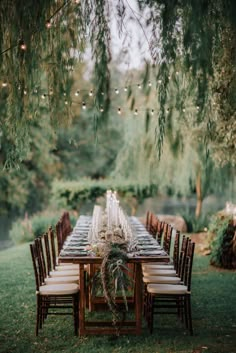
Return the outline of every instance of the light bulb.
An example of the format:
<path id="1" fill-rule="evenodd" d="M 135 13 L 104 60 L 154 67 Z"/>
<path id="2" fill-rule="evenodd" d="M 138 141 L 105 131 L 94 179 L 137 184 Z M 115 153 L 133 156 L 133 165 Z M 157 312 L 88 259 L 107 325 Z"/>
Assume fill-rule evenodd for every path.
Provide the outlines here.
<path id="1" fill-rule="evenodd" d="M 102 90 L 101 95 L 104 95 L 104 92 Z"/>
<path id="2" fill-rule="evenodd" d="M 63 92 L 63 95 L 66 96 L 66 92 Z"/>
<path id="3" fill-rule="evenodd" d="M 201 107 L 197 106 L 197 110 L 201 109 L 199 108 Z"/>
<path id="4" fill-rule="evenodd" d="M 78 89 L 75 93 L 75 96 L 79 96 L 79 92 L 80 93 Z"/>
<path id="5" fill-rule="evenodd" d="M 84 101 L 82 104 L 82 107 L 85 111 L 86 107 L 86 103 Z"/>
<path id="6" fill-rule="evenodd" d="M 104 110 L 102 106 L 100 108 L 100 112 L 103 112 Z"/>
<path id="7" fill-rule="evenodd" d="M 46 27 L 47 29 L 51 28 L 52 24 L 50 21 L 47 21 L 46 23 Z"/>
<path id="8" fill-rule="evenodd" d="M 20 49 L 24 51 L 28 48 L 27 47 L 24 41 L 22 39 L 20 42 Z"/>
<path id="9" fill-rule="evenodd" d="M 121 108 L 119 107 L 117 111 L 118 114 L 121 115 Z"/>
<path id="10" fill-rule="evenodd" d="M 152 115 L 154 115 L 154 109 L 152 109 L 151 112 Z"/>
<path id="11" fill-rule="evenodd" d="M 148 84 L 149 87 L 153 86 L 152 85 L 151 81 L 149 81 Z"/>
<path id="12" fill-rule="evenodd" d="M 7 87 L 7 82 L 3 81 L 5 82 L 2 82 L 2 87 Z"/>
<path id="13" fill-rule="evenodd" d="M 184 107 L 182 111 L 185 112 L 186 111 Z"/>
<path id="14" fill-rule="evenodd" d="M 126 87 L 124 87 L 124 91 L 127 92 L 128 88 Z"/>
<path id="15" fill-rule="evenodd" d="M 158 83 L 161 84 L 162 82 L 161 78 L 160 80 L 159 78 Z"/>
<path id="16" fill-rule="evenodd" d="M 141 84 L 138 84 L 138 88 L 141 89 L 142 85 L 141 87 Z"/>
<path id="17" fill-rule="evenodd" d="M 168 112 L 170 111 L 168 107 L 166 110 L 166 113 L 170 113 Z"/>
<path id="18" fill-rule="evenodd" d="M 41 95 L 41 98 L 44 99 L 46 98 L 46 94 L 45 93 Z"/>
<path id="19" fill-rule="evenodd" d="M 23 93 L 25 94 L 23 95 L 27 95 L 27 91 L 25 89 Z"/>
<path id="20" fill-rule="evenodd" d="M 119 94 L 119 91 L 116 87 L 115 92 L 117 94 Z"/>
<path id="21" fill-rule="evenodd" d="M 93 90 L 90 90 L 89 95 L 89 96 L 93 96 Z"/>
<path id="22" fill-rule="evenodd" d="M 50 88 L 49 95 L 53 95 L 53 90 L 51 89 Z"/>
<path id="23" fill-rule="evenodd" d="M 138 115 L 138 111 L 139 110 L 135 109 L 134 114 L 137 115 Z"/>
<path id="24" fill-rule="evenodd" d="M 65 101 L 65 105 L 68 105 L 68 101 L 66 99 Z"/>

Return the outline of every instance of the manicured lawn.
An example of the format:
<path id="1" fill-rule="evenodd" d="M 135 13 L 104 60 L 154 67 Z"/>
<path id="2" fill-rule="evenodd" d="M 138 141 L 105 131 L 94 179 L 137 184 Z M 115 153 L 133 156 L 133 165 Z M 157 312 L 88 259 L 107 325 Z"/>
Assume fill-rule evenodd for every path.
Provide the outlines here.
<path id="1" fill-rule="evenodd" d="M 90 353 L 175 353 L 199 353 L 203 352 L 210 353 L 236 353 L 236 271 L 218 270 L 210 266 L 208 257 L 195 256 L 193 273 L 192 300 L 194 337 L 189 336 L 173 315 L 169 318 L 163 317 L 156 319 L 154 334 L 150 336 L 144 321 L 142 335 L 138 337 L 134 336 L 123 336 L 116 338 L 106 336 L 88 337 L 79 338 L 73 335 L 72 317 L 49 317 L 38 337 L 34 336 L 35 322 L 35 285 L 28 243 L 20 246 L 11 248 L 0 252 L 0 353 L 12 352 L 23 353 L 43 352 Z"/>

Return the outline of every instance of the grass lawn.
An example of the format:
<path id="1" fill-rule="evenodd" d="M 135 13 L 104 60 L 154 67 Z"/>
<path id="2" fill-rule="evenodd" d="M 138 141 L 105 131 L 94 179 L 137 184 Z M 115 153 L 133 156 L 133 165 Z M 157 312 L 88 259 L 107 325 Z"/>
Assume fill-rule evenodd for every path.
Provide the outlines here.
<path id="1" fill-rule="evenodd" d="M 34 335 L 35 323 L 35 285 L 31 259 L 28 243 L 20 246 L 11 248 L 0 252 L 0 353 L 7 353 L 13 352 L 24 353 L 42 352 L 91 353 L 172 353 L 176 352 L 181 353 L 236 353 L 236 271 L 217 270 L 209 265 L 209 258 L 196 255 L 194 261 L 192 293 L 193 324 L 194 336 L 189 336 L 174 316 L 156 318 L 154 333 L 150 335 L 143 321 L 143 332 L 141 336 L 123 336 L 116 338 L 105 336 L 91 336 L 80 338 L 73 335 L 72 317 L 55 317 L 49 316 L 38 337 Z"/>

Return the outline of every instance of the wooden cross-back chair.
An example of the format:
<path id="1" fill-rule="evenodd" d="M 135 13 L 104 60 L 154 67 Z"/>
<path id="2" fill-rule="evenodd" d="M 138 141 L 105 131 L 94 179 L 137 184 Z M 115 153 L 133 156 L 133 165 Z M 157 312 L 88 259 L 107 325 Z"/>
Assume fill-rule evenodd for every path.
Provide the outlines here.
<path id="1" fill-rule="evenodd" d="M 146 288 L 147 292 L 147 299 L 146 310 L 145 314 L 150 332 L 153 333 L 153 326 L 154 314 L 157 313 L 158 315 L 165 314 L 177 314 L 180 318 L 184 320 L 185 325 L 191 335 L 193 334 L 192 320 L 191 307 L 191 284 L 192 268 L 195 244 L 188 240 L 186 240 L 187 246 L 185 250 L 185 259 L 183 271 L 183 283 L 179 284 L 149 283 Z"/>
<path id="2" fill-rule="evenodd" d="M 35 332 L 37 336 L 44 322 L 48 315 L 73 315 L 74 321 L 74 331 L 75 335 L 78 335 L 79 321 L 79 288 L 78 284 L 73 283 L 65 284 L 45 284 L 45 271 L 42 265 L 42 255 L 40 252 L 40 240 L 36 239 L 34 243 L 30 244 L 30 248 L 35 277 L 36 289 L 36 300 L 37 304 L 36 311 L 36 325 Z"/>

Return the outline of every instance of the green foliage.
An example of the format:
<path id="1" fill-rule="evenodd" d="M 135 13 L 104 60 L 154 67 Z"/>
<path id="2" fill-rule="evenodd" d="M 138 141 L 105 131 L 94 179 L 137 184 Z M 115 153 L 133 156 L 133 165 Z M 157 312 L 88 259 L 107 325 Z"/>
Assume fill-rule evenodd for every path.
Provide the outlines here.
<path id="1" fill-rule="evenodd" d="M 31 218 L 26 215 L 24 219 L 19 219 L 14 222 L 13 223 L 9 233 L 9 236 L 15 244 L 20 244 L 26 242 L 31 241 L 35 238 L 45 233 L 51 225 L 55 230 L 55 226 L 59 219 L 63 211 L 52 212 L 54 211 L 44 211 L 36 214 L 34 214 Z M 76 220 L 76 216 L 72 214 L 70 218 L 72 226 L 75 225 Z"/>
<path id="2" fill-rule="evenodd" d="M 175 112 L 182 120 L 190 118 L 184 114 L 188 101 L 188 96 L 195 90 L 193 97 L 195 108 L 193 123 L 201 126 L 203 139 L 207 141 L 214 153 L 214 158 L 224 164 L 224 160 L 235 162 L 235 74 L 234 70 L 236 50 L 234 13 L 235 15 L 235 0 L 197 1 L 187 0 L 173 1 L 136 1 L 132 5 L 123 0 L 118 0 L 111 4 L 106 0 L 91 0 L 85 4 L 72 1 L 38 1 L 36 6 L 34 0 L 28 0 L 19 6 L 19 1 L 0 1 L 0 71 L 2 83 L 8 83 L 0 93 L 0 118 L 1 128 L 5 125 L 4 134 L 9 141 L 7 152 L 7 165 L 13 165 L 25 159 L 30 149 L 30 139 L 29 130 L 35 121 L 40 120 L 42 110 L 50 116 L 50 122 L 54 127 L 60 125 L 66 126 L 72 119 L 72 94 L 73 78 L 71 74 L 75 63 L 80 62 L 86 47 L 90 42 L 92 59 L 94 84 L 96 88 L 94 103 L 96 108 L 95 119 L 98 123 L 107 122 L 111 99 L 111 84 L 110 65 L 112 57 L 112 32 L 114 28 L 114 17 L 117 22 L 117 33 L 124 38 L 124 47 L 121 54 L 126 64 L 125 45 L 130 38 L 126 24 L 131 21 L 140 27 L 148 44 L 152 60 L 157 66 L 155 99 L 159 104 L 158 114 L 152 128 L 156 131 L 156 141 L 160 156 L 164 146 L 164 136 L 167 130 L 168 118 Z M 178 90 L 174 107 L 167 112 L 165 107 L 169 102 L 169 92 L 174 81 Z M 186 87 L 179 86 L 179 73 L 188 74 Z M 174 146 L 180 146 L 178 133 L 173 139 Z M 130 97 L 131 109 L 137 100 L 132 93 Z M 26 45 L 26 50 L 21 50 L 22 39 Z M 144 84 L 150 71 L 146 69 Z M 39 98 L 46 92 L 45 101 Z M 145 32 L 153 34 L 149 40 Z M 99 112 L 101 105 L 104 110 L 103 115 Z M 52 26 L 47 28 L 48 20 Z M 139 16 L 135 9 L 138 5 Z M 145 96 L 150 95 L 146 89 Z"/>
<path id="3" fill-rule="evenodd" d="M 57 181 L 53 182 L 52 187 L 52 197 L 51 202 L 58 207 L 67 208 L 71 209 L 78 210 L 84 201 L 89 200 L 95 202 L 97 198 L 105 195 L 107 189 L 111 189 L 117 191 L 120 198 L 124 200 L 130 198 L 135 198 L 140 202 L 146 198 L 155 195 L 157 191 L 157 187 L 155 184 L 149 185 L 149 183 L 144 184 L 140 184 L 133 181 L 121 179 L 108 179 L 93 180 L 88 178 L 84 178 L 78 181 Z"/>
<path id="4" fill-rule="evenodd" d="M 236 230 L 236 225 L 233 224 L 232 216 L 225 216 L 220 215 L 213 217 L 212 221 L 209 228 L 211 232 L 215 233 L 215 238 L 212 243 L 211 263 L 216 266 L 226 268 L 236 268 L 236 238 L 235 234 Z"/>
<path id="5" fill-rule="evenodd" d="M 9 235 L 10 239 L 12 240 L 14 244 L 19 244 L 31 241 L 34 239 L 34 233 L 33 235 L 32 225 L 31 221 L 27 218 L 26 218 L 22 220 L 19 220 L 21 219 L 14 221 L 10 230 Z"/>
<path id="6" fill-rule="evenodd" d="M 181 215 L 184 219 L 186 223 L 188 232 L 196 233 L 206 231 L 206 230 L 208 227 L 209 222 L 211 215 L 209 214 L 201 214 L 200 217 L 196 218 L 195 214 L 192 212 L 181 212 Z"/>

